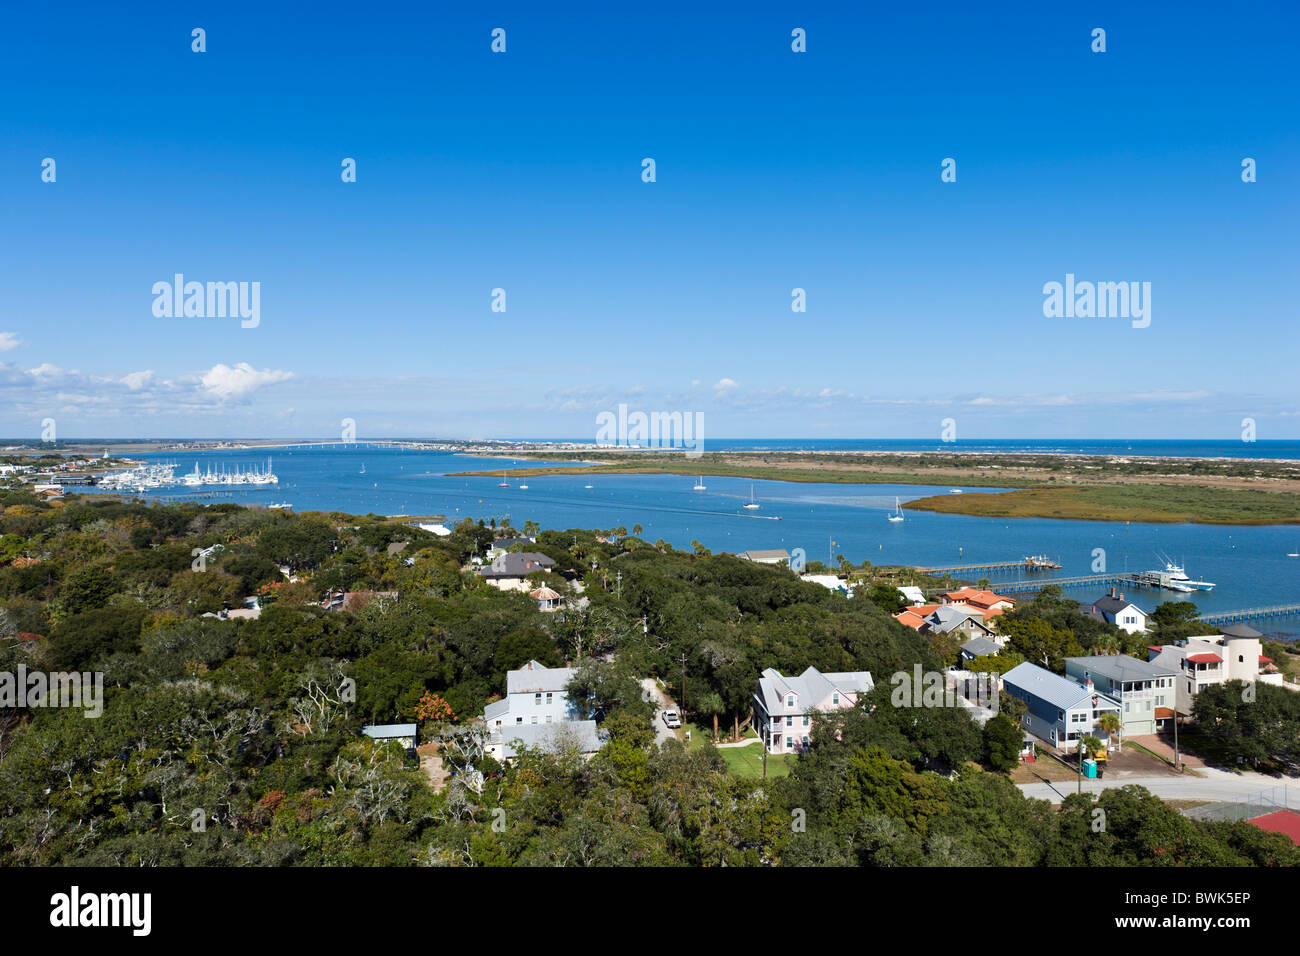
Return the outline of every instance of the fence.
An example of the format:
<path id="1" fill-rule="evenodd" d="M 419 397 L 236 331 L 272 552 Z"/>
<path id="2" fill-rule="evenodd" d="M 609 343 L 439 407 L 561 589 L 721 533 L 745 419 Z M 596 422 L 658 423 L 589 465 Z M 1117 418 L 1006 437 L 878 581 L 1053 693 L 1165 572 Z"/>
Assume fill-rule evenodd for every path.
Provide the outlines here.
<path id="1" fill-rule="evenodd" d="M 1220 801 L 1196 807 L 1183 811 L 1185 816 L 1202 820 L 1229 821 L 1250 820 L 1278 810 L 1287 809 L 1300 811 L 1300 787 L 1295 793 L 1291 793 L 1287 784 L 1245 795 L 1236 801 Z"/>

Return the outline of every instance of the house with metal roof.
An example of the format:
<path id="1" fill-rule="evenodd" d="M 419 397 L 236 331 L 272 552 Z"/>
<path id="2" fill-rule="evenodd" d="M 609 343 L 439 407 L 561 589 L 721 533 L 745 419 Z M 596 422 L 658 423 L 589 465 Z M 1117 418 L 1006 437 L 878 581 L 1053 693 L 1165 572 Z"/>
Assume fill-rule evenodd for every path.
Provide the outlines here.
<path id="1" fill-rule="evenodd" d="M 791 557 L 790 553 L 783 549 L 761 549 L 738 552 L 737 557 L 758 563 L 771 564 L 788 564 Z"/>
<path id="2" fill-rule="evenodd" d="M 861 695 L 868 693 L 874 687 L 872 675 L 868 671 L 824 673 L 810 666 L 798 677 L 786 677 L 771 667 L 763 671 L 753 705 L 753 724 L 769 753 L 782 754 L 803 752 L 810 744 L 812 715 L 817 712 L 829 712 L 854 706 Z"/>
<path id="3" fill-rule="evenodd" d="M 414 723 L 407 724 L 369 725 L 362 727 L 361 733 L 379 743 L 392 742 L 397 742 L 409 753 L 415 753 L 418 736 L 418 726 Z"/>
<path id="4" fill-rule="evenodd" d="M 1120 713 L 1120 704 L 1088 685 L 1082 685 L 1025 661 L 1003 675 L 1003 689 L 1009 694 L 1025 702 L 1028 708 L 1021 722 L 1023 728 L 1047 743 L 1062 750 L 1077 750 L 1082 737 L 1092 735 L 1104 740 L 1107 736 L 1096 724 L 1105 712 Z"/>
<path id="5" fill-rule="evenodd" d="M 1122 732 L 1127 736 L 1154 734 L 1160 730 L 1165 720 L 1172 718 L 1175 705 L 1177 671 L 1170 666 L 1140 660 L 1127 655 L 1118 654 L 1066 658 L 1066 676 L 1080 684 L 1090 681 L 1105 694 L 1121 704 Z"/>
<path id="6" fill-rule="evenodd" d="M 594 720 L 583 720 L 546 724 L 528 724 L 505 726 L 490 733 L 486 751 L 499 761 L 514 759 L 522 749 L 534 749 L 549 753 L 576 752 L 588 758 L 599 750 L 603 743 Z"/>
<path id="7" fill-rule="evenodd" d="M 506 696 L 502 699 L 488 704 L 483 713 L 482 718 L 492 733 L 517 730 L 523 727 L 557 725 L 576 721 L 580 715 L 569 698 L 567 687 L 577 671 L 573 668 L 549 668 L 533 659 L 520 668 L 507 672 Z"/>

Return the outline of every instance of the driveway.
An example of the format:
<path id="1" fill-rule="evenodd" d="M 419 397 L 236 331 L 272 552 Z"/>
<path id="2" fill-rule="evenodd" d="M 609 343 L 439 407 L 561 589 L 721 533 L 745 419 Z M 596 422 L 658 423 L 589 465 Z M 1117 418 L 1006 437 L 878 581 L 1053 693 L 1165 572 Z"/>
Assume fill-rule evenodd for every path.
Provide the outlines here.
<path id="1" fill-rule="evenodd" d="M 665 694 L 653 678 L 645 678 L 640 683 L 646 696 L 655 703 L 656 710 L 653 723 L 656 739 L 656 745 L 660 746 L 669 740 L 677 740 L 681 739 L 665 725 L 662 715 L 667 710 L 679 710 L 674 702 Z"/>

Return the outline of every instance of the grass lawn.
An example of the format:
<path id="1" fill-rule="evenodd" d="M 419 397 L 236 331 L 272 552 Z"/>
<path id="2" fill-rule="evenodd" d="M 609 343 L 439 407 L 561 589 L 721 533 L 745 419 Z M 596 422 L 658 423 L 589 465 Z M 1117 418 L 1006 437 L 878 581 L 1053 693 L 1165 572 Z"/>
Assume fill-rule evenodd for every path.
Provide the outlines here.
<path id="1" fill-rule="evenodd" d="M 717 748 L 730 772 L 738 776 L 759 779 L 763 773 L 762 746 L 756 742 L 743 747 L 729 747 Z M 683 727 L 692 733 L 686 744 L 688 750 L 699 750 L 709 743 L 708 735 L 711 731 L 711 725 L 707 728 L 689 722 Z M 774 778 L 788 775 L 790 762 L 797 758 L 792 755 L 769 755 L 767 763 L 768 778 Z M 757 742 L 757 735 L 750 729 L 744 736 Z M 724 743 L 727 735 L 723 732 Z"/>
<path id="2" fill-rule="evenodd" d="M 757 743 L 742 747 L 719 749 L 729 771 L 738 776 L 758 779 L 763 775 L 763 748 Z M 788 776 L 792 762 L 798 758 L 794 755 L 769 755 L 767 759 L 767 774 L 769 779 Z"/>

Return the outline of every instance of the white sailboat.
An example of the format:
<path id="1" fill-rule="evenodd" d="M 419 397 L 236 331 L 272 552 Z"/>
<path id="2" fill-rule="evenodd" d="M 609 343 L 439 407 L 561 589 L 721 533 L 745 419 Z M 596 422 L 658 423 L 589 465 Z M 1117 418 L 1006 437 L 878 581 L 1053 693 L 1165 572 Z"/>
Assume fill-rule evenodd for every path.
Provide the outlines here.
<path id="1" fill-rule="evenodd" d="M 754 487 L 752 482 L 751 485 L 751 501 L 743 505 L 743 508 L 749 510 L 757 510 L 761 507 L 756 502 L 754 498 Z"/>
<path id="2" fill-rule="evenodd" d="M 693 490 L 698 491 L 703 491 L 707 489 L 703 482 L 702 475 L 698 479 L 695 485 L 694 484 Z"/>
<path id="3" fill-rule="evenodd" d="M 503 471 L 502 480 L 498 486 L 504 488 L 511 487 L 509 482 L 508 482 L 506 473 L 507 472 Z"/>
<path id="4" fill-rule="evenodd" d="M 904 517 L 898 497 L 896 497 L 895 512 L 888 516 L 887 520 L 891 522 L 900 522 L 904 521 Z"/>
<path id="5" fill-rule="evenodd" d="M 365 463 L 363 462 L 360 469 L 360 475 L 364 475 L 366 474 L 366 470 Z"/>

